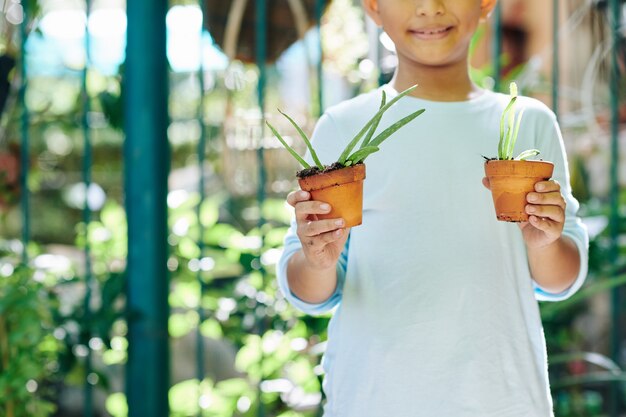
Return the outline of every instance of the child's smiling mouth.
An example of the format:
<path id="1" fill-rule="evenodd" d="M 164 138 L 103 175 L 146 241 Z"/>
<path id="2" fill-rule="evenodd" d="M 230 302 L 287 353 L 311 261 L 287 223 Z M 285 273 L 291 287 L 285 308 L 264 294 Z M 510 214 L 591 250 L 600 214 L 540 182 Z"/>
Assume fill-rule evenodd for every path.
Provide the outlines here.
<path id="1" fill-rule="evenodd" d="M 436 40 L 444 38 L 448 35 L 453 28 L 453 26 L 440 26 L 438 27 L 422 28 L 409 30 L 409 33 L 419 39 L 424 40 Z"/>

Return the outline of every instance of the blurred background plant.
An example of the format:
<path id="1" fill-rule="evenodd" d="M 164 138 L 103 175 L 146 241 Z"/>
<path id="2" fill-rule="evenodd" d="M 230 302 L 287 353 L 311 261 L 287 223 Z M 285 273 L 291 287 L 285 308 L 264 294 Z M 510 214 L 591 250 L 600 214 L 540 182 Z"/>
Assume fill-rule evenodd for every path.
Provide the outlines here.
<path id="1" fill-rule="evenodd" d="M 60 347 L 52 334 L 54 328 L 52 317 L 53 306 L 52 287 L 55 278 L 47 276 L 43 270 L 34 271 L 20 265 L 14 269 L 8 264 L 4 264 L 1 273 L 0 292 L 0 409 L 3 415 L 9 417 L 45 417 L 55 410 L 52 394 L 53 390 L 48 385 L 54 381 Z"/>

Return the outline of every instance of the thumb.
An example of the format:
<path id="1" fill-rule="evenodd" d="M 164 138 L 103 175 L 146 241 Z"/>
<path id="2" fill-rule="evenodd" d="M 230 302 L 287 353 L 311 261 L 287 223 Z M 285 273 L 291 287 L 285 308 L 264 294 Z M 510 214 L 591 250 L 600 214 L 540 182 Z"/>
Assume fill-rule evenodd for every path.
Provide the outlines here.
<path id="1" fill-rule="evenodd" d="M 490 183 L 488 178 L 487 177 L 483 177 L 482 179 L 482 183 L 484 187 L 490 190 Z"/>

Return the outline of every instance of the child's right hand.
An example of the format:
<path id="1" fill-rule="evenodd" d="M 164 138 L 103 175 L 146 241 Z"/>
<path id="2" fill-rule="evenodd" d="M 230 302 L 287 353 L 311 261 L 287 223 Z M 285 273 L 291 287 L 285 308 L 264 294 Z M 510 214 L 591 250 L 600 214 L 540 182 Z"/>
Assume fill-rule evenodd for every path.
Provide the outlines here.
<path id="1" fill-rule="evenodd" d="M 297 235 L 301 241 L 303 253 L 311 268 L 326 269 L 335 267 L 349 234 L 349 229 L 343 229 L 344 219 L 335 219 L 319 220 L 317 215 L 330 212 L 330 205 L 319 201 L 311 200 L 311 194 L 305 191 L 299 190 L 290 193 L 287 197 L 287 203 L 294 207 L 297 226 Z"/>

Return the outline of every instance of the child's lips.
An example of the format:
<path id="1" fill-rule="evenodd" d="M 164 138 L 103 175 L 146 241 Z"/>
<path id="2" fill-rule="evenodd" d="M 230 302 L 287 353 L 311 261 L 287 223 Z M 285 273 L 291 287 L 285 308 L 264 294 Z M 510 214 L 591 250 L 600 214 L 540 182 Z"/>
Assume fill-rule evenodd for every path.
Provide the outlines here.
<path id="1" fill-rule="evenodd" d="M 423 40 L 436 40 L 445 38 L 450 32 L 454 28 L 451 26 L 440 26 L 442 27 L 423 28 L 410 30 L 410 33 L 417 38 Z"/>

